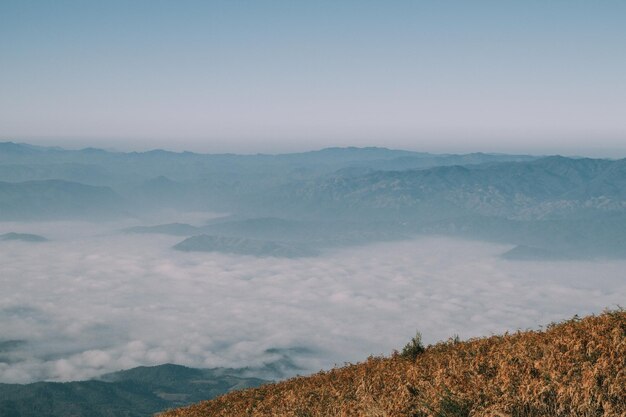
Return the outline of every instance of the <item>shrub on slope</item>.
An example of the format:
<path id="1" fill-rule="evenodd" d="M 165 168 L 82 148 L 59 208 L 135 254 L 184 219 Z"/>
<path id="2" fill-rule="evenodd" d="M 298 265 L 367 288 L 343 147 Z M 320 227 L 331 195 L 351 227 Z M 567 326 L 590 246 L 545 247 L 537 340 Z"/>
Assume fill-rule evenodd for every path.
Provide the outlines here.
<path id="1" fill-rule="evenodd" d="M 580 319 L 576 318 L 557 325 L 550 325 L 546 331 L 528 331 L 460 342 L 452 340 L 429 347 L 410 361 L 398 354 L 390 358 L 369 358 L 366 362 L 319 373 L 309 377 L 300 377 L 254 389 L 230 393 L 216 399 L 166 413 L 164 417 L 230 416 L 315 417 L 347 416 L 414 417 L 491 416 L 626 416 L 626 311 L 620 310 Z"/>

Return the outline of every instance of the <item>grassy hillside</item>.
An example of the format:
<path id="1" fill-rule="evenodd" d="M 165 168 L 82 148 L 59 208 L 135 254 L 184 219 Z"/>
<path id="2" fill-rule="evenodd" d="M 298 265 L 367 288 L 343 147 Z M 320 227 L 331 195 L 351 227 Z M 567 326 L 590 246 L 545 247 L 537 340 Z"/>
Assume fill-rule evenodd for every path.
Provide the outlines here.
<path id="1" fill-rule="evenodd" d="M 460 342 L 452 339 L 429 347 L 412 359 L 398 353 L 390 358 L 369 358 L 366 362 L 258 388 L 235 392 L 199 404 L 165 413 L 163 417 L 230 416 L 283 416 L 287 417 L 376 416 L 444 417 L 461 416 L 626 416 L 626 311 L 620 310 L 549 326 L 545 331 L 528 331 Z"/>

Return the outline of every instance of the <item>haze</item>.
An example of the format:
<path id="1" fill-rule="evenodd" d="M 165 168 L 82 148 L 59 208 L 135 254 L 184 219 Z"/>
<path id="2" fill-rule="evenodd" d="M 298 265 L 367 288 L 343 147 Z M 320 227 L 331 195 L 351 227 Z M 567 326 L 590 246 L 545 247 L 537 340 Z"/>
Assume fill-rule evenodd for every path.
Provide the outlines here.
<path id="1" fill-rule="evenodd" d="M 169 363 L 198 367 L 236 368 L 249 375 L 274 379 L 316 371 L 398 349 L 419 330 L 428 344 L 456 335 L 466 338 L 545 325 L 555 320 L 617 308 L 626 296 L 623 272 L 626 265 L 626 160 L 502 154 L 434 154 L 376 148 L 331 148 L 312 152 L 275 155 L 218 155 L 159 151 L 123 153 L 96 149 L 70 150 L 4 142 L 0 148 L 0 382 L 62 381 L 91 378 L 116 370 Z"/>
<path id="2" fill-rule="evenodd" d="M 432 152 L 497 152 L 625 157 L 626 111 L 626 5 L 619 1 L 527 1 L 523 2 L 401 1 L 232 2 L 224 1 L 171 3 L 162 1 L 108 2 L 40 1 L 3 1 L 0 7 L 0 139 L 77 148 L 89 146 L 125 150 L 171 149 L 208 152 L 273 153 L 318 149 L 327 146 L 384 146 Z"/>
<path id="3" fill-rule="evenodd" d="M 282 376 L 313 372 L 350 361 L 358 361 L 372 354 L 389 354 L 420 330 L 429 344 L 456 335 L 466 339 L 510 330 L 531 328 L 567 317 L 595 313 L 626 300 L 626 285 L 623 278 L 626 261 L 566 262 L 521 262 L 501 260 L 497 256 L 511 246 L 434 237 L 402 242 L 376 244 L 334 251 L 315 258 L 295 259 L 260 258 L 223 254 L 176 253 L 169 248 L 178 241 L 176 237 L 144 235 L 113 235 L 106 232 L 122 224 L 97 225 L 66 223 L 28 225 L 28 230 L 44 233 L 56 241 L 36 246 L 21 242 L 3 244 L 0 259 L 3 270 L 1 284 L 5 289 L 0 306 L 0 326 L 4 339 L 21 341 L 19 348 L 5 353 L 0 368 L 0 382 L 27 382 L 39 380 L 79 380 L 122 369 L 170 362 L 195 367 L 261 367 L 288 357 L 298 368 L 287 368 Z M 265 371 L 257 374 L 274 378 L 278 375 Z M 80 236 L 67 230 L 81 230 Z M 11 228 L 27 226 L 11 224 Z"/>
<path id="4" fill-rule="evenodd" d="M 23 392 L 22 406 L 37 413 L 37 400 L 48 401 L 41 384 L 16 388 L 2 383 L 85 380 L 123 369 L 168 363 L 215 370 L 198 374 L 175 366 L 155 368 L 187 375 L 186 383 L 162 390 L 141 382 L 158 407 L 180 405 L 199 377 L 214 395 L 263 382 L 249 377 L 277 380 L 394 352 L 420 331 L 426 344 L 454 337 L 469 338 L 548 325 L 552 322 L 621 307 L 626 294 L 626 1 L 359 0 L 175 1 L 1 1 L 0 6 L 0 394 Z M 77 383 L 77 397 L 67 397 L 69 410 L 84 399 Z M 129 385 L 121 382 L 118 401 L 125 404 Z M 19 404 L 9 397 L 0 408 L 17 410 Z"/>

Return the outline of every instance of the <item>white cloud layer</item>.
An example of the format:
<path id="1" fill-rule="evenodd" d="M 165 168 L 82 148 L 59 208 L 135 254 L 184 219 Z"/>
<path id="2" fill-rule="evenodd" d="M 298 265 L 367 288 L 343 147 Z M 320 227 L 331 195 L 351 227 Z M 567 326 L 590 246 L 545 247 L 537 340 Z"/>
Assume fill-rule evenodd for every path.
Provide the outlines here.
<path id="1" fill-rule="evenodd" d="M 596 313 L 626 301 L 625 261 L 577 262 L 511 262 L 497 258 L 508 246 L 435 237 L 337 250 L 313 259 L 278 259 L 202 253 L 180 253 L 169 249 L 182 238 L 157 235 L 127 235 L 102 232 L 120 227 L 66 223 L 35 225 L 0 224 L 0 233 L 18 228 L 25 232 L 44 232 L 55 240 L 43 244 L 0 241 L 0 382 L 20 382 L 85 379 L 113 370 L 170 362 L 196 367 L 233 367 L 258 366 L 277 357 L 267 349 L 305 347 L 313 351 L 293 359 L 303 367 L 302 373 L 362 359 L 371 354 L 386 354 L 401 347 L 419 329 L 428 344 L 457 334 L 462 338 L 484 336 L 509 330 L 532 328 L 579 314 Z"/>

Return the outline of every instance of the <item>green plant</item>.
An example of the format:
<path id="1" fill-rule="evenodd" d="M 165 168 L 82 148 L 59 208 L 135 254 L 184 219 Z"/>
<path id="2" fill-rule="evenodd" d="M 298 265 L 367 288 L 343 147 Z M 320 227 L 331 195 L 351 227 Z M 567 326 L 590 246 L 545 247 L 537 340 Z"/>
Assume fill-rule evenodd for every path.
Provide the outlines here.
<path id="1" fill-rule="evenodd" d="M 422 342 L 422 337 L 420 332 L 416 332 L 416 334 L 404 347 L 400 353 L 400 356 L 404 358 L 414 360 L 421 354 L 426 350 Z"/>

